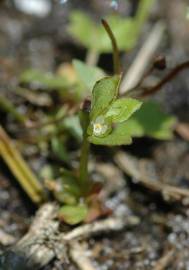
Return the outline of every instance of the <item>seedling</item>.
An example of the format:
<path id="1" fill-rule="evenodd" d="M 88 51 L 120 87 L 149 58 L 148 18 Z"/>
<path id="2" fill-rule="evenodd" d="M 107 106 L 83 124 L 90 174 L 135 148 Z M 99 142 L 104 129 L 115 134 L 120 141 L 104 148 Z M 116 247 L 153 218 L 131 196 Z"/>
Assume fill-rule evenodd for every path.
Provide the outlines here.
<path id="1" fill-rule="evenodd" d="M 59 193 L 59 197 L 65 205 L 60 209 L 59 215 L 61 219 L 70 224 L 75 224 L 87 219 L 90 212 L 91 202 L 93 208 L 94 202 L 94 196 L 99 190 L 91 180 L 88 171 L 88 162 L 89 158 L 90 144 L 112 146 L 132 144 L 132 137 L 138 137 L 146 135 L 160 139 L 167 139 L 172 137 L 172 127 L 175 122 L 174 118 L 168 116 L 160 110 L 157 104 L 153 102 L 143 102 L 137 99 L 129 97 L 119 97 L 119 90 L 121 79 L 120 70 L 119 53 L 115 37 L 108 23 L 104 20 L 101 21 L 111 41 L 113 50 L 114 76 L 104 77 L 96 82 L 93 88 L 92 93 L 91 100 L 85 99 L 82 106 L 79 114 L 83 135 L 79 170 L 77 174 L 64 171 L 62 176 L 63 190 Z M 80 62 L 74 62 L 82 79 L 84 78 L 84 72 L 88 69 Z M 91 76 L 93 85 L 94 76 Z M 89 81 L 85 79 L 83 80 L 89 84 Z M 94 74 L 99 73 L 95 70 Z M 93 196 L 91 201 L 91 194 Z"/>
<path id="2" fill-rule="evenodd" d="M 60 211 L 60 217 L 69 223 L 78 223 L 78 214 L 75 216 L 73 221 L 72 213 L 81 213 L 81 219 L 87 216 L 87 206 L 86 204 L 87 196 L 91 193 L 94 186 L 90 179 L 88 172 L 88 163 L 90 144 L 95 144 L 113 146 L 127 144 L 131 144 L 132 140 L 131 135 L 127 131 L 127 120 L 142 106 L 142 102 L 138 100 L 130 98 L 119 98 L 119 88 L 121 77 L 119 74 L 111 77 L 106 77 L 97 82 L 96 83 L 93 89 L 91 103 L 88 99 L 84 101 L 80 114 L 80 119 L 83 132 L 83 141 L 81 150 L 81 154 L 79 172 L 78 178 L 74 180 L 74 176 L 67 173 L 64 181 L 63 179 L 64 189 L 67 189 L 68 193 L 75 196 L 66 196 L 68 201 L 78 205 L 76 206 L 63 206 Z M 72 178 L 71 182 L 67 177 Z M 64 197 L 65 199 L 65 192 Z M 81 202 L 82 197 L 82 204 Z"/>
<path id="3" fill-rule="evenodd" d="M 63 169 L 61 173 L 60 182 L 48 182 L 49 189 L 53 191 L 56 198 L 63 206 L 60 208 L 59 215 L 60 219 L 70 224 L 76 224 L 89 219 L 91 208 L 95 209 L 100 208 L 97 196 L 102 187 L 93 182 L 88 171 L 88 165 L 90 149 L 91 144 L 110 146 L 125 145 L 132 144 L 132 137 L 137 137 L 148 136 L 159 139 L 170 139 L 172 136 L 172 129 L 175 119 L 162 112 L 156 103 L 147 101 L 143 102 L 135 98 L 122 96 L 119 95 L 119 89 L 122 77 L 120 73 L 121 68 L 119 60 L 119 52 L 115 36 L 108 23 L 104 20 L 101 20 L 111 42 L 113 50 L 114 76 L 107 76 L 104 71 L 97 67 L 88 65 L 78 60 L 74 60 L 70 67 L 74 80 L 65 80 L 58 76 L 46 75 L 31 71 L 22 75 L 22 82 L 27 83 L 37 83 L 41 86 L 45 86 L 47 90 L 57 89 L 60 96 L 64 94 L 70 95 L 70 89 L 79 93 L 77 103 L 84 95 L 85 99 L 78 115 L 67 116 L 66 114 L 60 125 L 54 125 L 53 129 L 61 129 L 61 134 L 64 129 L 64 138 L 61 142 L 58 132 L 52 135 L 51 144 L 54 153 L 70 167 L 69 157 L 66 152 L 65 139 L 69 129 L 74 133 L 74 138 L 78 138 L 78 142 L 82 139 L 80 157 L 80 162 L 78 169 L 70 170 Z M 55 115 L 60 113 L 61 108 Z M 78 126 L 79 119 L 81 126 Z M 85 98 L 90 95 L 90 99 Z M 56 176 L 51 177 L 56 178 Z"/>
<path id="4" fill-rule="evenodd" d="M 119 88 L 121 80 L 120 70 L 119 55 L 116 41 L 112 31 L 107 22 L 103 20 L 102 23 L 109 36 L 112 43 L 113 53 L 114 71 L 116 75 L 103 78 L 96 82 L 93 88 L 91 100 L 85 99 L 79 114 L 83 135 L 79 170 L 77 176 L 70 172 L 64 171 L 62 181 L 63 190 L 59 194 L 59 198 L 66 204 L 60 209 L 59 218 L 70 224 L 76 224 L 86 219 L 90 210 L 88 207 L 91 202 L 90 196 L 95 193 L 95 185 L 91 180 L 88 171 L 88 164 L 90 144 L 104 145 L 108 146 L 127 145 L 132 143 L 132 132 L 135 131 L 135 135 L 137 135 L 137 128 L 132 129 L 133 122 L 130 122 L 130 128 L 127 124 L 132 115 L 133 115 L 140 109 L 142 102 L 133 98 L 119 97 Z M 138 124 L 139 135 L 144 132 Z M 137 127 L 136 122 L 133 127 Z"/>
<path id="5" fill-rule="evenodd" d="M 147 136 L 158 139 L 169 139 L 173 136 L 172 129 L 175 119 L 162 112 L 157 103 L 150 101 L 142 101 L 131 97 L 119 96 L 119 89 L 122 78 L 118 46 L 123 52 L 132 49 L 138 40 L 139 34 L 153 0 L 141 0 L 135 17 L 127 19 L 113 15 L 108 18 L 110 25 L 103 19 L 102 23 L 107 33 L 87 16 L 79 12 L 73 12 L 69 28 L 70 34 L 86 48 L 98 54 L 113 50 L 114 76 L 109 76 L 99 67 L 89 65 L 79 60 L 74 60 L 72 64 L 67 62 L 67 68 L 63 68 L 59 74 L 45 74 L 39 71 L 33 70 L 26 71 L 21 77 L 22 86 L 26 87 L 29 85 L 42 91 L 51 92 L 55 90 L 60 98 L 60 108 L 52 106 L 49 114 L 42 113 L 47 123 L 38 123 L 40 128 L 41 136 L 34 136 L 38 144 L 42 143 L 46 150 L 53 150 L 49 153 L 54 155 L 68 166 L 69 170 L 63 169 L 61 173 L 61 182 L 50 181 L 46 184 L 54 193 L 57 200 L 63 205 L 60 209 L 59 216 L 64 222 L 73 225 L 93 218 L 102 214 L 101 206 L 97 198 L 101 186 L 92 180 L 88 170 L 89 157 L 91 144 L 108 146 L 129 145 L 134 137 Z M 39 204 L 46 198 L 42 185 L 28 167 L 2 128 L 0 126 L 0 153 L 18 181 L 33 201 Z M 156 85 L 147 89 L 140 88 L 140 83 L 135 90 L 141 98 L 157 92 L 161 87 L 178 73 L 189 66 L 188 61 L 178 66 L 168 74 Z M 70 156 L 67 150 L 66 140 L 70 138 L 70 133 L 77 143 L 82 141 L 79 169 L 70 168 Z M 1 109 L 10 114 L 23 126 L 32 123 L 16 109 L 11 102 L 0 96 Z M 84 99 L 79 114 L 67 115 L 68 99 L 74 109 Z M 163 58 L 158 58 L 150 72 L 155 68 L 163 70 L 166 66 Z M 53 173 L 53 169 L 59 169 L 59 164 L 49 164 L 49 168 L 52 172 L 52 180 L 58 177 Z M 92 208 L 100 211 L 91 218 L 90 213 Z M 25 88 L 19 88 L 17 93 L 25 93 Z M 92 96 L 88 100 L 86 96 Z M 64 101 L 65 107 L 61 106 Z M 52 96 L 52 105 L 54 100 Z"/>

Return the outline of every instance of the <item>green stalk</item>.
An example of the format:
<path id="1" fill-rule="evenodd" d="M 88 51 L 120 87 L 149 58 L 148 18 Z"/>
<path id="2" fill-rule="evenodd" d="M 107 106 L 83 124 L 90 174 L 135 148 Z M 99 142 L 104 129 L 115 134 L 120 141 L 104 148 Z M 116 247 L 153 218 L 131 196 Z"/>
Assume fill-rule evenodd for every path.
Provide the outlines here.
<path id="1" fill-rule="evenodd" d="M 116 74 L 120 74 L 121 72 L 121 67 L 119 55 L 119 51 L 115 36 L 114 35 L 107 21 L 103 19 L 101 21 L 110 39 L 112 44 L 113 53 L 113 57 L 114 73 Z"/>
<path id="2" fill-rule="evenodd" d="M 84 135 L 83 140 L 81 151 L 80 166 L 79 173 L 80 171 L 80 181 L 83 187 L 88 181 L 88 161 L 90 145 L 87 139 L 87 137 L 88 136 Z"/>
<path id="3" fill-rule="evenodd" d="M 87 139 L 88 135 L 87 134 L 87 128 L 89 124 L 89 112 L 84 110 L 82 110 L 80 114 L 80 119 L 83 131 L 83 140 L 81 149 L 81 153 L 79 171 L 79 179 L 83 193 L 84 192 L 88 189 L 88 181 L 89 183 L 88 174 L 88 160 L 89 156 L 90 144 L 88 140 Z"/>

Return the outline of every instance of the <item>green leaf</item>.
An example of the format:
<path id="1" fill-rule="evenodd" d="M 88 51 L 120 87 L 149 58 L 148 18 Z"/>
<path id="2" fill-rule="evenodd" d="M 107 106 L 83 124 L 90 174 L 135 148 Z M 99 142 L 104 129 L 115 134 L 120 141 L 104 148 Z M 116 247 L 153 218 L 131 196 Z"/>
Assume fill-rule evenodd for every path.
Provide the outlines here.
<path id="1" fill-rule="evenodd" d="M 113 16 L 108 16 L 105 18 L 109 25 L 110 25 L 112 32 L 113 32 L 117 42 L 119 50 L 128 50 L 132 49 L 135 45 L 137 41 L 138 35 L 136 34 L 135 27 L 135 22 L 134 18 L 123 18 L 117 15 L 111 15 Z M 92 49 L 94 50 L 96 49 L 96 50 L 102 53 L 107 53 L 112 51 L 112 46 L 108 36 L 107 35 L 105 31 L 100 24 L 96 26 L 97 30 L 96 31 L 98 35 L 98 42 L 92 44 L 94 45 L 91 46 L 95 46 L 97 47 Z"/>
<path id="2" fill-rule="evenodd" d="M 143 23 L 144 23 L 147 18 L 151 8 L 154 2 L 154 0 L 142 0 L 138 2 L 140 3 L 139 4 L 136 15 L 135 16 L 135 20 L 138 27 L 139 29 Z"/>
<path id="3" fill-rule="evenodd" d="M 141 101 L 135 99 L 129 98 L 121 98 L 123 99 L 118 99 L 112 103 L 110 107 L 105 116 L 105 117 L 109 117 L 111 118 L 113 122 L 121 122 L 125 121 L 134 113 L 141 107 L 142 103 Z"/>
<path id="4" fill-rule="evenodd" d="M 103 115 L 111 104 L 116 98 L 118 94 L 119 87 L 120 81 L 120 76 L 116 75 L 111 77 L 106 77 L 98 81 L 95 85 L 92 92 L 92 102 L 91 107 L 90 120 L 95 120 L 96 117 L 100 115 Z"/>
<path id="5" fill-rule="evenodd" d="M 64 77 L 56 75 L 54 75 L 50 73 L 45 73 L 41 71 L 30 69 L 32 70 L 27 70 L 23 73 L 22 74 L 20 78 L 20 81 L 24 83 L 29 83 L 35 85 L 37 85 L 37 87 L 44 87 L 50 90 L 55 89 L 63 89 L 69 85 L 68 81 Z"/>
<path id="6" fill-rule="evenodd" d="M 80 124 L 79 117 L 77 115 L 73 115 L 71 116 L 67 116 L 63 121 L 64 128 L 68 131 L 69 131 L 70 134 L 79 141 L 81 141 L 82 137 L 82 129 Z"/>
<path id="7" fill-rule="evenodd" d="M 70 17 L 70 24 L 68 28 L 69 33 L 81 44 L 89 49 L 95 50 L 99 52 L 112 52 L 112 47 L 109 38 L 103 28 L 101 24 L 96 24 L 89 16 L 84 13 L 80 11 L 73 11 Z M 106 18 L 116 38 L 118 45 L 120 49 L 132 48 L 135 42 L 135 38 L 133 34 L 134 20 L 130 18 L 124 19 L 119 16 L 109 16 Z M 124 43 L 123 41 L 124 38 Z"/>
<path id="8" fill-rule="evenodd" d="M 152 137 L 157 139 L 161 139 L 165 140 L 173 138 L 173 127 L 175 123 L 175 118 L 166 114 L 161 110 L 159 105 L 153 101 L 149 101 L 143 103 L 142 107 L 129 119 L 115 126 L 112 131 L 108 136 L 104 137 L 90 136 L 88 139 L 92 144 L 107 145 L 111 146 L 116 145 L 129 144 L 132 142 L 131 137 L 138 137 L 147 136 Z"/>
<path id="9" fill-rule="evenodd" d="M 88 48 L 90 48 L 92 43 L 97 42 L 96 38 L 95 37 L 95 32 L 96 30 L 94 26 L 94 23 L 89 16 L 87 16 L 84 12 L 78 11 L 73 11 L 70 15 L 70 23 L 68 27 L 68 31 L 75 39 Z"/>
<path id="10" fill-rule="evenodd" d="M 56 199 L 58 202 L 70 205 L 76 205 L 78 202 L 75 196 L 74 197 L 71 193 L 63 191 L 58 191 L 54 192 L 54 195 Z"/>
<path id="11" fill-rule="evenodd" d="M 71 172 L 64 169 L 62 172 L 61 179 L 62 185 L 62 189 L 63 193 L 64 191 L 73 195 L 78 198 L 80 197 L 81 192 L 80 188 L 78 184 L 78 180 L 75 175 Z"/>
<path id="12" fill-rule="evenodd" d="M 131 136 L 135 136 L 139 137 L 144 136 L 149 136 L 158 139 L 171 139 L 173 136 L 173 127 L 176 121 L 174 117 L 170 116 L 162 111 L 160 107 L 156 102 L 152 101 L 147 101 L 149 102 L 144 102 L 140 110 L 137 112 L 128 120 L 126 124 L 129 132 Z"/>
<path id="13" fill-rule="evenodd" d="M 79 186 L 78 184 L 78 180 L 74 174 L 74 173 L 68 170 L 64 169 L 62 170 L 61 171 L 61 189 L 54 192 L 56 198 L 59 202 L 71 205 L 76 205 L 81 195 L 81 191 Z"/>
<path id="14" fill-rule="evenodd" d="M 91 143 L 99 145 L 115 146 L 116 145 L 127 145 L 132 143 L 132 139 L 130 135 L 127 131 L 127 126 L 125 122 L 118 124 L 108 136 L 104 137 L 102 137 L 90 136 L 88 139 Z"/>
<path id="15" fill-rule="evenodd" d="M 61 207 L 59 211 L 59 218 L 65 222 L 71 225 L 75 225 L 81 222 L 86 218 L 88 211 L 88 209 L 86 205 L 81 205 L 71 206 L 68 205 Z"/>
<path id="16" fill-rule="evenodd" d="M 132 117 L 128 120 L 127 121 L 125 124 L 126 124 L 127 135 L 128 134 L 132 137 L 141 137 L 145 135 L 144 129 L 142 125 L 137 121 L 135 121 L 137 120 L 133 118 L 135 117 Z"/>
<path id="17" fill-rule="evenodd" d="M 83 12 L 79 11 L 75 11 L 71 13 L 70 19 L 70 23 L 68 29 L 69 33 L 81 44 L 87 48 L 94 50 L 100 53 L 108 52 L 112 52 L 112 47 L 109 38 L 100 23 L 96 24 L 91 18 L 90 16 Z M 151 7 L 155 0 L 141 0 L 135 17 L 124 18 L 120 16 L 116 15 L 112 15 L 105 18 L 112 30 L 117 41 L 120 50 L 129 50 L 133 48 L 136 44 L 143 26 L 148 16 Z"/>
<path id="18" fill-rule="evenodd" d="M 74 60 L 73 63 L 75 69 L 78 76 L 81 81 L 85 86 L 86 87 L 90 90 L 92 90 L 94 86 L 95 83 L 106 75 L 105 74 L 100 68 L 87 65 L 83 62 L 78 60 Z"/>
<path id="19" fill-rule="evenodd" d="M 69 158 L 69 155 L 67 151 L 63 142 L 58 136 L 54 136 L 51 140 L 51 145 L 53 153 L 61 160 L 66 161 L 64 162 L 68 162 Z"/>

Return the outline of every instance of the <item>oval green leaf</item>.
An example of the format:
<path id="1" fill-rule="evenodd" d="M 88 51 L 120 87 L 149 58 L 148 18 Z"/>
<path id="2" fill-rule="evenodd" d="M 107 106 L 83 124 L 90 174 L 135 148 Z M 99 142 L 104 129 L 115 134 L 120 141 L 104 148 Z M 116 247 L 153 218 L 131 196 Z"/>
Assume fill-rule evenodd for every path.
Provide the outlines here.
<path id="1" fill-rule="evenodd" d="M 121 76 L 116 75 L 111 77 L 106 77 L 98 81 L 95 85 L 92 92 L 92 102 L 91 107 L 90 120 L 94 120 L 98 117 L 96 116 L 102 115 L 106 112 L 108 108 L 111 104 L 116 98 L 117 97 L 120 83 Z"/>
<path id="2" fill-rule="evenodd" d="M 96 82 L 105 76 L 105 73 L 100 68 L 92 66 L 90 66 L 81 61 L 77 60 L 74 60 L 73 63 L 75 69 L 80 81 L 84 84 L 84 86 L 88 88 L 90 90 L 92 90 Z"/>
<path id="3" fill-rule="evenodd" d="M 60 208 L 58 216 L 59 216 L 59 219 L 71 225 L 75 225 L 81 222 L 86 218 L 88 211 L 88 209 L 86 205 L 80 205 L 72 206 L 66 205 Z"/>
<path id="4" fill-rule="evenodd" d="M 105 117 L 109 117 L 111 118 L 113 122 L 123 122 L 130 118 L 130 116 L 140 108 L 142 104 L 142 102 L 136 99 L 130 98 L 121 98 L 123 99 L 118 99 L 112 103 L 110 107 L 105 116 Z"/>
<path id="5" fill-rule="evenodd" d="M 104 137 L 100 137 L 90 136 L 88 139 L 91 143 L 99 145 L 115 146 L 118 145 L 128 145 L 132 143 L 132 139 L 130 135 L 127 131 L 127 127 L 125 123 L 119 123 L 108 136 Z"/>
<path id="6" fill-rule="evenodd" d="M 146 136 L 151 137 L 157 139 L 164 140 L 171 139 L 173 136 L 173 128 L 176 121 L 175 117 L 171 116 L 164 112 L 162 110 L 159 104 L 153 101 L 146 101 L 148 102 L 144 102 L 140 110 L 135 113 L 127 122 L 127 126 L 129 134 L 132 136 L 137 137 Z"/>

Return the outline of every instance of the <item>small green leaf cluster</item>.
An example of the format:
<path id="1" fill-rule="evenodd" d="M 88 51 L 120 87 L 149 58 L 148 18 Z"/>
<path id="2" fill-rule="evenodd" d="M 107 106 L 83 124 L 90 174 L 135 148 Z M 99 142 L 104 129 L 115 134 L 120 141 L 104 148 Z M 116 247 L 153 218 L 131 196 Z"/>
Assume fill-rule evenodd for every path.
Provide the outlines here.
<path id="1" fill-rule="evenodd" d="M 94 87 L 92 94 L 92 101 L 90 115 L 90 123 L 87 130 L 89 142 L 96 144 L 103 145 L 107 145 L 111 146 L 116 145 L 130 144 L 132 141 L 131 135 L 127 131 L 127 120 L 142 106 L 142 102 L 136 99 L 130 98 L 118 98 L 119 88 L 121 77 L 116 75 L 112 77 L 106 77 L 97 82 Z"/>
<path id="2" fill-rule="evenodd" d="M 107 111 L 106 111 L 105 115 L 102 116 L 100 111 L 97 118 L 93 112 L 90 113 L 90 119 L 91 124 L 89 130 L 89 135 L 91 135 L 92 125 L 93 122 L 93 129 L 95 126 L 95 134 L 97 131 L 97 136 L 93 136 L 93 139 L 89 137 L 90 142 L 97 144 L 98 140 L 100 144 L 104 144 L 101 136 L 101 140 L 98 139 L 99 135 L 98 133 L 99 131 L 106 134 L 112 132 L 112 126 L 114 126 L 117 118 L 117 126 L 120 130 L 124 125 L 124 129 L 125 141 L 128 134 L 131 137 L 141 137 L 145 136 L 161 140 L 167 140 L 173 138 L 173 128 L 176 121 L 175 117 L 169 115 L 163 111 L 160 105 L 156 101 L 148 100 L 143 101 L 142 103 L 135 99 L 127 98 L 122 98 L 115 101 L 114 99 L 118 92 L 120 80 L 117 79 L 117 89 L 114 85 L 112 93 L 116 93 L 112 100 L 114 101 Z M 108 85 L 108 81 L 111 81 L 111 78 L 106 78 L 102 80 L 95 84 L 95 82 L 103 77 L 103 71 L 96 67 L 90 67 L 82 62 L 78 60 L 74 60 L 74 64 L 78 74 L 78 79 L 84 82 L 85 87 L 93 86 L 93 90 L 92 93 L 93 97 L 92 102 L 92 111 L 99 110 L 98 107 L 104 108 L 96 103 L 104 102 L 104 97 L 108 96 L 110 90 L 107 90 Z M 84 76 L 87 74 L 87 70 L 90 70 L 90 76 Z M 96 99 L 95 95 L 100 95 L 102 98 Z M 105 126 L 102 129 L 98 130 L 99 125 Z M 110 115 L 114 116 L 112 121 L 108 121 L 111 119 Z M 121 122 L 125 122 L 120 125 L 118 124 Z M 123 113 L 123 118 L 120 117 Z M 137 109 L 137 105 L 139 106 Z M 101 87 L 102 89 L 98 88 Z"/>
<path id="3" fill-rule="evenodd" d="M 149 136 L 158 139 L 170 139 L 172 136 L 172 128 L 175 122 L 174 117 L 169 116 L 161 110 L 158 104 L 152 101 L 147 101 L 143 102 L 139 100 L 132 98 L 119 97 L 119 89 L 121 77 L 117 75 L 110 77 L 103 77 L 94 84 L 94 79 L 96 75 L 96 70 L 92 69 L 88 72 L 92 75 L 87 77 L 85 83 L 86 85 L 94 85 L 93 90 L 92 94 L 90 110 L 86 112 L 88 121 L 85 121 L 85 117 L 80 119 L 83 132 L 83 134 L 87 134 L 87 141 L 93 144 L 110 146 L 121 145 L 127 145 L 132 143 L 132 138 L 135 137 Z M 92 181 L 84 181 L 72 172 L 64 170 L 61 179 L 61 190 L 56 193 L 56 198 L 64 205 L 60 208 L 59 215 L 60 219 L 69 224 L 73 225 L 81 222 L 86 219 L 86 218 L 90 209 L 87 200 L 93 184 Z M 87 66 L 77 60 L 75 62 L 81 78 L 85 75 L 82 73 L 86 70 Z M 85 187 L 85 193 L 83 189 L 83 182 Z"/>
<path id="4" fill-rule="evenodd" d="M 79 184 L 78 177 L 73 173 L 69 171 L 64 170 L 62 173 L 61 178 L 61 189 L 60 191 L 55 193 L 57 200 L 63 204 L 59 211 L 59 219 L 71 225 L 74 225 L 84 221 L 88 213 L 88 206 L 84 197 L 83 198 L 82 190 L 81 186 Z"/>

